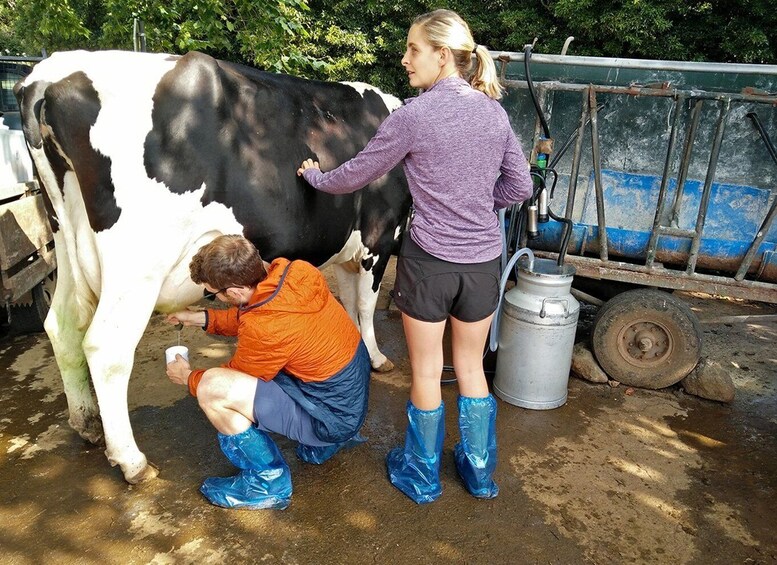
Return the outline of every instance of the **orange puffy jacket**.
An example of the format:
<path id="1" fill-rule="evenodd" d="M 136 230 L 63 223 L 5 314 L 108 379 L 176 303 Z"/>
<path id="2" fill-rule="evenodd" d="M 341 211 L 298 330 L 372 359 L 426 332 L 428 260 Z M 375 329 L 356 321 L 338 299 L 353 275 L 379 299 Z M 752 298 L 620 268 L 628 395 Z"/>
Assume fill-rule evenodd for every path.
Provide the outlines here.
<path id="1" fill-rule="evenodd" d="M 324 381 L 345 367 L 353 358 L 360 340 L 359 331 L 341 305 L 331 293 L 321 272 L 308 262 L 278 258 L 271 263 L 267 277 L 259 283 L 249 305 L 227 309 L 207 309 L 207 332 L 222 335 L 237 336 L 237 348 L 231 360 L 223 366 L 269 381 L 281 370 L 307 382 Z M 189 379 L 189 390 L 194 396 L 205 369 L 192 370 Z"/>

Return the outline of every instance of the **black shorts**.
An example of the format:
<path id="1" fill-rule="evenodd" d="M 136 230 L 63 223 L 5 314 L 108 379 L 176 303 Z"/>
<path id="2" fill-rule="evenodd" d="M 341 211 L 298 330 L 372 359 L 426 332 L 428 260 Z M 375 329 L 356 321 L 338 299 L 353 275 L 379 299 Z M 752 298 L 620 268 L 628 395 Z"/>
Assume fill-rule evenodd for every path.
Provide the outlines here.
<path id="1" fill-rule="evenodd" d="M 449 315 L 463 322 L 475 322 L 485 319 L 495 311 L 498 303 L 500 271 L 500 257 L 490 261 L 470 264 L 449 262 L 432 256 L 417 245 L 412 239 L 409 233 L 405 233 L 397 265 L 395 286 L 393 295 L 397 306 L 403 313 L 415 319 L 430 322 L 446 321 Z"/>

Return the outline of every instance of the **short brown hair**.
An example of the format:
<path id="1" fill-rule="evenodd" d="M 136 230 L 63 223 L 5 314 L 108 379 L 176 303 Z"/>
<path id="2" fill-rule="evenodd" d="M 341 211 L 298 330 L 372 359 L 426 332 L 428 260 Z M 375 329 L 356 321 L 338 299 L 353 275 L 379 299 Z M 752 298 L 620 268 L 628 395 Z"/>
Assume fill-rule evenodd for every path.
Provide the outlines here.
<path id="1" fill-rule="evenodd" d="M 190 272 L 192 280 L 197 284 L 206 284 L 217 289 L 225 289 L 231 287 L 254 286 L 266 278 L 267 274 L 263 261 L 256 247 L 248 240 L 240 235 L 222 235 L 200 248 L 190 262 Z"/>

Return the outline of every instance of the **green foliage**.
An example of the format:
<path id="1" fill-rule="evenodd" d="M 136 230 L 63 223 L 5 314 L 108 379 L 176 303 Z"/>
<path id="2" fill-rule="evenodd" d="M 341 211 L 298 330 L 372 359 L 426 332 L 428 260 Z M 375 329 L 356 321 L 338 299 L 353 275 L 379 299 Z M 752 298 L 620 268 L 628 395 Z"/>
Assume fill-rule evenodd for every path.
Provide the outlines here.
<path id="1" fill-rule="evenodd" d="M 62 49 L 84 48 L 91 49 L 133 49 L 133 18 L 142 19 L 149 51 L 181 53 L 196 49 L 221 58 L 265 69 L 330 80 L 363 80 L 401 96 L 411 95 L 401 63 L 408 27 L 417 15 L 443 6 L 457 11 L 470 23 L 476 41 L 495 51 L 520 51 L 537 37 L 536 52 L 558 53 L 568 35 L 576 36 L 568 54 L 662 59 L 776 63 L 777 57 L 777 11 L 772 7 L 773 0 L 741 0 L 737 3 L 709 0 L 469 0 L 8 0 L 0 6 L 0 41 L 8 54 L 37 54 L 43 46 L 50 52 Z"/>
<path id="2" fill-rule="evenodd" d="M 548 6 L 553 16 L 576 36 L 575 54 L 680 60 L 760 63 L 774 63 L 777 58 L 777 14 L 771 0 L 744 0 L 740 2 L 715 2 L 711 0 L 550 0 Z"/>
<path id="3" fill-rule="evenodd" d="M 16 8 L 13 2 L 0 4 L 0 44 L 2 48 L 0 51 L 0 55 L 19 55 L 24 54 L 24 47 L 17 35 L 14 28 L 14 13 Z"/>
<path id="4" fill-rule="evenodd" d="M 252 65 L 263 69 L 301 74 L 319 69 L 322 63 L 308 56 L 301 47 L 309 35 L 303 24 L 304 15 L 309 9 L 304 0 L 179 0 L 105 0 L 108 14 L 102 27 L 104 32 L 103 47 L 118 47 L 128 49 L 132 47 L 132 20 L 137 17 L 144 22 L 148 51 L 182 53 L 194 50 L 202 51 L 217 57 Z"/>
<path id="5" fill-rule="evenodd" d="M 10 25 L 16 39 L 16 44 L 21 47 L 20 51 L 36 55 L 44 48 L 50 51 L 92 46 L 95 33 L 100 31 L 87 28 L 84 22 L 91 16 L 90 10 L 94 8 L 88 0 L 84 2 L 65 0 L 52 1 L 46 0 L 26 0 L 19 2 L 12 0 L 9 4 L 9 9 L 14 12 L 13 20 Z"/>
<path id="6" fill-rule="evenodd" d="M 320 78 L 331 80 L 362 80 L 396 94 L 405 95 L 409 94 L 403 69 L 400 64 L 409 24 L 416 15 L 428 10 L 428 2 L 407 0 L 310 0 L 310 15 L 309 22 L 315 42 L 314 53 L 328 63 L 319 74 Z"/>
<path id="7" fill-rule="evenodd" d="M 38 54 L 43 47 L 49 52 L 67 49 L 133 49 L 133 19 L 138 18 L 144 22 L 147 47 L 149 51 L 179 53 L 196 50 L 229 60 L 246 63 L 264 69 L 298 74 L 317 73 L 325 66 L 322 61 L 309 55 L 310 34 L 305 24 L 309 9 L 306 0 L 25 0 L 17 5 L 11 0 L 11 4 L 0 12 L 0 39 L 7 37 L 5 48 L 17 55 L 24 52 Z"/>

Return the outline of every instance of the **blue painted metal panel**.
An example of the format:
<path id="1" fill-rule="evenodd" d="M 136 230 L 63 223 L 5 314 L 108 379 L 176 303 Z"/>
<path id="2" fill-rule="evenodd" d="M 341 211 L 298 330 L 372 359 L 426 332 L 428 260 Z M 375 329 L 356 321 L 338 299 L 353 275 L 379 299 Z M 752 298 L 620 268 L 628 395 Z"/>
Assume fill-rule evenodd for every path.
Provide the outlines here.
<path id="1" fill-rule="evenodd" d="M 770 191 L 761 188 L 724 183 L 712 183 L 711 195 L 703 232 L 703 241 L 752 241 L 768 211 L 770 203 Z M 602 179 L 607 228 L 612 227 L 649 232 L 652 228 L 660 186 L 660 177 L 607 170 L 603 170 Z M 704 183 L 699 180 L 687 180 L 685 184 L 678 223 L 678 227 L 684 229 L 694 229 L 696 222 Z M 593 171 L 589 180 L 582 213 L 581 224 L 594 226 L 597 222 L 595 192 L 591 189 L 594 185 Z M 662 224 L 668 224 L 671 207 L 676 191 L 676 179 L 670 179 Z M 777 222 L 769 230 L 765 241 L 777 242 Z"/>
<path id="2" fill-rule="evenodd" d="M 673 63 L 656 61 L 582 59 L 550 56 L 541 60 L 535 55 L 532 59 L 532 77 L 556 145 L 552 163 L 558 179 L 550 209 L 561 216 L 571 207 L 570 219 L 575 223 L 567 250 L 568 255 L 599 256 L 594 167 L 600 167 L 609 259 L 645 265 L 664 169 L 669 170 L 661 225 L 687 231 L 695 230 L 705 178 L 713 177 L 695 269 L 717 275 L 736 273 L 767 215 L 777 193 L 777 166 L 755 124 L 759 122 L 766 133 L 777 139 L 777 108 L 774 95 L 777 78 L 777 66 Z M 509 91 L 503 103 L 528 155 L 541 130 L 524 83 L 523 63 L 511 55 L 504 71 Z M 775 251 L 777 244 L 777 223 L 775 219 L 749 267 L 748 277 L 777 283 Z M 684 270 L 689 262 L 692 243 L 691 237 L 659 235 L 654 262 Z M 528 243 L 531 248 L 558 252 L 563 226 L 553 221 L 539 226 L 540 236 Z M 676 222 L 670 222 L 680 169 L 686 176 Z M 595 94 L 597 113 L 595 147 L 588 102 Z M 572 187 L 576 188 L 571 202 L 567 198 Z M 576 139 L 581 123 L 585 123 L 580 137 Z M 641 90 L 634 85 L 652 85 Z"/>
<path id="3" fill-rule="evenodd" d="M 770 192 L 756 187 L 719 183 L 712 183 L 711 195 L 699 252 L 699 267 L 731 269 L 744 257 L 768 211 L 770 203 Z M 604 170 L 602 176 L 609 256 L 645 261 L 646 255 L 660 188 L 660 177 Z M 581 219 L 575 225 L 568 250 L 571 255 L 598 254 L 598 232 L 593 172 L 587 186 Z M 693 229 L 696 223 L 703 185 L 701 181 L 689 180 L 685 182 L 678 227 L 684 229 Z M 691 245 L 691 239 L 671 236 L 661 236 L 658 243 L 657 256 L 670 264 L 680 264 L 687 261 Z M 540 237 L 531 243 L 534 248 L 551 251 L 559 249 L 563 225 L 552 221 L 540 226 Z M 777 224 L 774 224 L 758 250 L 754 264 L 774 261 L 773 254 L 777 246 Z M 676 189 L 676 182 L 671 180 L 668 187 L 667 204 L 663 223 L 667 225 Z"/>
<path id="4" fill-rule="evenodd" d="M 607 227 L 609 255 L 613 258 L 624 258 L 642 260 L 646 258 L 650 232 Z M 708 260 L 700 261 L 700 265 L 714 268 L 723 266 L 724 261 L 741 261 L 751 244 L 750 240 L 723 240 L 702 237 L 699 254 Z M 575 224 L 567 252 L 572 255 L 596 255 L 598 248 L 598 226 Z M 531 248 L 549 251 L 558 251 L 560 245 L 563 225 L 552 220 L 545 224 L 540 224 L 539 237 L 531 242 Z M 690 239 L 667 236 L 659 238 L 658 253 L 669 253 L 676 259 L 670 263 L 678 264 L 687 261 L 690 250 Z M 777 243 L 766 241 L 760 245 L 755 264 L 765 260 L 775 264 L 775 258 L 771 256 L 777 251 Z"/>

